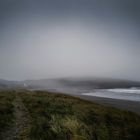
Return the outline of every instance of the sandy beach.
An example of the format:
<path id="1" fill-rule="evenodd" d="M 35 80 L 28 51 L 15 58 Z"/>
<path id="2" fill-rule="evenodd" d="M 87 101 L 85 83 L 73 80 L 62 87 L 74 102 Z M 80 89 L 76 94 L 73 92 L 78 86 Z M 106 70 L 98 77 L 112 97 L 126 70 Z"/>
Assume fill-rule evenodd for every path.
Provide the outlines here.
<path id="1" fill-rule="evenodd" d="M 140 115 L 140 102 L 138 101 L 133 101 L 123 100 L 117 99 L 105 98 L 92 96 L 76 95 L 76 97 L 80 97 L 79 98 L 95 102 L 96 103 L 107 106 L 109 106 L 124 110 L 130 111 L 136 113 Z"/>

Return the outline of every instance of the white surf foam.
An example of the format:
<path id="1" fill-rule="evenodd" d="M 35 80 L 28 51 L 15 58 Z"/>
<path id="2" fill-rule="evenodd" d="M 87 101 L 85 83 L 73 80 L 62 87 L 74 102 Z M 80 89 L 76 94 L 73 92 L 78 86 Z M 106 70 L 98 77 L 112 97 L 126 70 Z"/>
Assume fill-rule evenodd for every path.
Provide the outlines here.
<path id="1" fill-rule="evenodd" d="M 102 90 L 97 90 L 93 92 L 86 93 L 82 93 L 82 95 L 89 96 L 103 97 L 107 98 L 118 99 L 128 100 L 135 101 L 140 101 L 140 89 L 106 89 Z"/>

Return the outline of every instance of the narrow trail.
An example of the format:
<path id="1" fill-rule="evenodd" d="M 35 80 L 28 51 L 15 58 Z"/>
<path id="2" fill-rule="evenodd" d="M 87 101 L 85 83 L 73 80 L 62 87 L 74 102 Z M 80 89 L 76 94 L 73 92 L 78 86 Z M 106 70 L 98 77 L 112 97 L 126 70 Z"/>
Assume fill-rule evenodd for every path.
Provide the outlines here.
<path id="1" fill-rule="evenodd" d="M 3 140 L 31 140 L 29 139 L 30 125 L 30 117 L 27 109 L 24 105 L 21 98 L 18 94 L 17 92 L 16 94 L 14 104 L 15 111 L 14 112 L 15 118 L 15 122 L 11 128 L 4 134 Z"/>

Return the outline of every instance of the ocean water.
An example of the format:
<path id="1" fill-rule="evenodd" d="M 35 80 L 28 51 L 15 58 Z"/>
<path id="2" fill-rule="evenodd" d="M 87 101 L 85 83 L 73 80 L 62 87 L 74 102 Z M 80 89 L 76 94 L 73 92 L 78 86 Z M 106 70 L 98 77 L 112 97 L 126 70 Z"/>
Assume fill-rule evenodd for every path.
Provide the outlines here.
<path id="1" fill-rule="evenodd" d="M 130 100 L 133 101 L 140 101 L 140 89 L 136 88 L 132 88 L 124 89 L 126 88 L 122 89 L 117 88 L 115 89 L 105 89 L 95 90 L 94 92 L 82 93 L 82 95 L 87 96 L 91 96 L 102 97 L 116 99 Z"/>

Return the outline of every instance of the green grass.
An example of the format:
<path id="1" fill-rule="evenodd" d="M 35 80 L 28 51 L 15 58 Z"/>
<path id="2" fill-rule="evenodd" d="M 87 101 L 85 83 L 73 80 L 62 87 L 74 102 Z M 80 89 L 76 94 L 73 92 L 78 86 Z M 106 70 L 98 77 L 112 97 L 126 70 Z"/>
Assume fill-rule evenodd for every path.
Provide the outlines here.
<path id="1" fill-rule="evenodd" d="M 140 117 L 133 113 L 116 109 L 110 107 L 106 107 L 76 98 L 70 96 L 58 94 L 54 94 L 46 92 L 40 91 L 35 92 L 21 93 L 21 97 L 22 97 L 25 105 L 28 109 L 32 119 L 30 136 L 31 140 L 140 140 Z"/>
<path id="2" fill-rule="evenodd" d="M 140 140 L 140 116 L 133 113 L 109 107 L 107 107 L 87 101 L 66 95 L 60 94 L 55 94 L 43 91 L 12 91 L 1 91 L 0 94 L 0 140 L 1 138 L 1 134 L 5 132 L 8 128 L 12 127 L 12 123 L 16 120 L 14 114 L 14 106 L 13 104 L 15 96 L 20 96 L 25 106 L 29 112 L 31 125 L 28 126 L 32 127 L 28 129 L 30 130 L 29 136 L 30 140 Z"/>
<path id="3" fill-rule="evenodd" d="M 14 111 L 13 100 L 14 96 L 12 92 L 13 91 L 1 91 L 0 94 L 0 140 L 1 138 L 2 132 L 3 134 L 6 130 L 7 129 L 10 127 L 13 122 L 14 118 Z"/>

